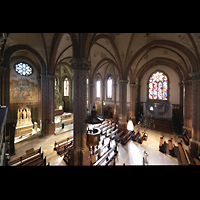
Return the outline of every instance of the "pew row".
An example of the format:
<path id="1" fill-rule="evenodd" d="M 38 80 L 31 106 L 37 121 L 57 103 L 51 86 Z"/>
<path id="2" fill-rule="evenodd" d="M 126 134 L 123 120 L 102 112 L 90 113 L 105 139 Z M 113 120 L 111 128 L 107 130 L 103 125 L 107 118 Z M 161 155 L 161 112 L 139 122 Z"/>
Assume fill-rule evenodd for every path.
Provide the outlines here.
<path id="1" fill-rule="evenodd" d="M 61 156 L 67 151 L 67 149 L 71 148 L 73 145 L 74 141 L 73 137 L 69 137 L 67 138 L 54 143 L 54 150 L 58 152 L 57 153 Z"/>
<path id="2" fill-rule="evenodd" d="M 93 165 L 94 166 L 105 166 L 110 165 L 112 165 L 110 164 L 115 165 L 115 158 L 118 153 L 117 149 L 117 145 L 115 145 L 115 146 L 111 148 L 105 153 L 101 156 L 101 158 L 96 161 Z"/>
<path id="3" fill-rule="evenodd" d="M 124 131 L 122 131 L 118 133 L 115 137 L 116 138 L 114 138 L 116 142 L 120 142 L 123 137 L 124 133 Z"/>
<path id="4" fill-rule="evenodd" d="M 140 133 L 138 129 L 137 131 L 132 137 L 133 142 L 134 141 L 138 141 L 138 139 L 139 139 L 141 134 Z"/>
<path id="5" fill-rule="evenodd" d="M 142 133 L 138 140 L 138 143 L 142 144 L 144 140 L 147 141 L 148 135 L 145 130 L 143 133 L 142 131 Z"/>
<path id="6" fill-rule="evenodd" d="M 134 130 L 133 132 L 131 131 L 130 131 L 125 135 L 123 136 L 121 140 L 121 144 L 124 145 L 131 139 L 134 134 Z"/>
<path id="7" fill-rule="evenodd" d="M 23 155 L 19 157 L 18 157 L 15 159 L 9 161 L 8 164 L 10 166 L 47 166 L 46 163 L 46 155 L 44 159 L 43 157 L 43 152 L 41 152 L 41 146 L 39 149 L 35 150 L 33 148 L 30 150 L 26 152 L 27 153 Z M 48 165 L 49 167 L 49 162 Z"/>
<path id="8" fill-rule="evenodd" d="M 177 157 L 178 165 L 200 165 L 200 160 L 197 158 L 191 156 L 188 150 L 185 149 L 183 145 L 182 141 L 178 143 L 178 145 L 177 147 L 174 143 L 173 145 L 173 138 L 169 139 L 167 144 L 165 140 L 164 142 L 164 136 L 162 136 L 161 138 L 160 136 L 159 150 L 160 152 L 168 154 L 174 157 Z"/>

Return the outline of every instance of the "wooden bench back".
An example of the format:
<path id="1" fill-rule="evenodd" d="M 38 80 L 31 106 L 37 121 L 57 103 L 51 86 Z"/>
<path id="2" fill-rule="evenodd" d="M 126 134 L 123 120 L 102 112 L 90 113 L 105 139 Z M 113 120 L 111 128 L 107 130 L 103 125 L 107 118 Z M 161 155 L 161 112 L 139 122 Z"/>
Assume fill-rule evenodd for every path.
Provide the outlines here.
<path id="1" fill-rule="evenodd" d="M 16 158 L 16 159 L 9 161 L 9 163 L 8 163 L 10 166 L 15 164 L 19 162 L 21 162 L 26 159 L 30 157 L 39 153 L 41 153 L 41 146 L 39 149 L 32 151 L 28 151 L 28 154 L 25 154 L 21 156 Z"/>

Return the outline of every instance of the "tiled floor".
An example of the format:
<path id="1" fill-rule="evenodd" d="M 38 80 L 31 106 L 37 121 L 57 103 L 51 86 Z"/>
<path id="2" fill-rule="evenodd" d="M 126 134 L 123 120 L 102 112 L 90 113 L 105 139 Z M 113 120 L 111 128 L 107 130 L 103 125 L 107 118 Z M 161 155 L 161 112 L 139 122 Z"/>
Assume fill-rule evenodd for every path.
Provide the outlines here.
<path id="1" fill-rule="evenodd" d="M 118 144 L 118 154 L 116 158 L 116 165 L 123 165 L 125 162 L 125 165 L 143 165 L 143 150 L 146 150 L 149 154 L 147 159 L 149 165 L 178 165 L 177 158 L 174 158 L 169 155 L 161 153 L 158 149 L 159 145 L 160 136 L 165 135 L 165 141 L 167 141 L 173 137 L 174 142 L 177 146 L 177 143 L 182 139 L 177 137 L 179 135 L 171 135 L 166 133 L 150 130 L 147 130 L 148 135 L 148 139 L 141 144 L 138 143 L 131 140 L 125 145 Z M 73 135 L 73 130 L 70 130 L 73 128 L 73 124 L 65 126 L 63 131 L 61 127 L 56 130 L 61 133 L 54 135 L 46 136 L 42 138 L 39 137 L 39 135 L 36 135 L 31 138 L 21 142 L 15 144 L 15 150 L 16 154 L 10 158 L 13 159 L 23 154 L 25 154 L 26 150 L 32 148 L 36 149 L 40 147 L 44 153 L 47 159 L 47 162 L 50 162 L 50 165 L 66 165 L 64 161 L 63 162 L 63 157 L 61 157 L 53 150 L 55 141 L 58 141 L 67 137 Z M 134 129 L 137 130 L 137 125 Z"/>

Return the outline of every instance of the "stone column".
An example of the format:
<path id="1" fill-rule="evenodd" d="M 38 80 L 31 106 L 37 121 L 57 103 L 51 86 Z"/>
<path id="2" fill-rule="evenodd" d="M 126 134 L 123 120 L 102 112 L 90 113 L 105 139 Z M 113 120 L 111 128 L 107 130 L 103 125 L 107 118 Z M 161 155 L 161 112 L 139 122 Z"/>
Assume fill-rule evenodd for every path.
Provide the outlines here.
<path id="1" fill-rule="evenodd" d="M 116 114 L 116 96 L 117 84 L 114 84 L 114 117 L 115 119 L 117 115 Z"/>
<path id="2" fill-rule="evenodd" d="M 0 66 L 0 105 L 6 106 L 8 109 L 6 122 L 9 123 L 13 122 L 12 121 L 10 107 L 10 66 L 10 62 L 6 63 L 5 64 Z M 9 66 L 9 67 L 7 67 L 5 66 Z"/>
<path id="3" fill-rule="evenodd" d="M 41 103 L 41 77 L 39 77 L 37 78 L 38 82 L 38 118 L 37 123 L 39 128 L 40 126 L 40 122 L 42 114 L 42 113 L 41 109 L 42 111 Z"/>
<path id="4" fill-rule="evenodd" d="M 190 74 L 192 81 L 192 96 L 190 97 L 192 100 L 192 107 L 190 108 L 192 111 L 192 137 L 190 141 L 189 148 L 190 154 L 193 156 L 200 154 L 200 73 L 195 73 L 195 72 Z"/>
<path id="5" fill-rule="evenodd" d="M 181 122 L 183 122 L 183 95 L 184 91 L 183 93 L 184 88 L 184 84 L 183 83 L 179 83 L 180 89 L 180 100 L 179 113 L 180 119 L 181 117 Z"/>
<path id="6" fill-rule="evenodd" d="M 4 83 L 5 80 L 4 75 L 5 75 L 4 72 L 8 69 L 6 67 L 2 66 L 0 66 L 0 105 L 4 105 L 5 104 L 4 99 L 5 84 Z M 10 82 L 10 79 L 9 80 Z"/>
<path id="7" fill-rule="evenodd" d="M 184 82 L 183 99 L 183 120 L 184 124 L 183 126 L 183 130 L 186 130 L 188 135 L 191 136 L 192 128 L 192 95 L 193 97 L 192 92 L 192 80 L 187 80 L 185 81 Z"/>
<path id="8" fill-rule="evenodd" d="M 89 91 L 90 89 L 90 94 L 89 99 L 90 97 L 89 111 L 91 113 L 93 105 L 94 105 L 94 85 L 91 81 L 89 84 L 89 89 L 90 87 Z"/>
<path id="9" fill-rule="evenodd" d="M 69 88 L 69 94 L 70 108 L 71 113 L 73 111 L 72 98 L 72 85 L 70 85 Z"/>
<path id="10" fill-rule="evenodd" d="M 183 104 L 183 92 L 184 86 L 183 88 L 184 84 L 183 83 L 179 83 L 180 89 L 180 105 L 182 108 Z"/>
<path id="11" fill-rule="evenodd" d="M 102 86 L 101 93 L 102 101 L 102 115 L 104 118 L 104 112 L 105 104 L 104 106 L 103 102 L 105 102 L 105 85 L 103 81 Z"/>
<path id="12" fill-rule="evenodd" d="M 86 142 L 87 138 L 86 131 L 86 122 L 85 124 L 86 116 L 86 99 L 87 91 L 86 78 L 87 72 L 90 68 L 90 64 L 88 60 L 84 58 L 72 58 L 71 61 L 70 61 L 74 71 L 74 146 L 71 154 L 70 165 L 90 165 L 90 158 L 89 149 L 87 146 Z"/>
<path id="13" fill-rule="evenodd" d="M 123 130 L 125 134 L 128 132 L 127 129 L 127 88 L 128 80 L 119 80 L 119 121 L 118 123 L 119 127 L 119 131 L 122 131 Z"/>
<path id="14" fill-rule="evenodd" d="M 55 76 L 51 75 L 42 75 L 41 73 L 41 99 L 42 117 L 42 128 L 41 133 L 44 135 L 49 135 L 54 134 L 55 128 L 54 120 L 55 116 L 54 101 L 54 91 L 55 93 L 54 84 L 55 84 L 54 82 Z"/>
<path id="15" fill-rule="evenodd" d="M 136 123 L 135 112 L 135 101 L 136 87 L 137 85 L 134 83 L 130 83 L 130 117 L 132 120 L 135 126 Z"/>

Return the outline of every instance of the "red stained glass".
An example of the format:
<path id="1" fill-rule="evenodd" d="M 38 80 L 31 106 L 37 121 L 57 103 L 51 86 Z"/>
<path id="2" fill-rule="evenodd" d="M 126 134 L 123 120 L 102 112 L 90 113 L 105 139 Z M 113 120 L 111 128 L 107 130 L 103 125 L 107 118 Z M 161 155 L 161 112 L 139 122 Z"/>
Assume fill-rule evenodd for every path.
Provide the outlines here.
<path id="1" fill-rule="evenodd" d="M 149 99 L 154 100 L 167 100 L 168 94 L 168 79 L 166 75 L 162 72 L 158 72 L 160 71 L 153 73 L 152 75 L 149 79 Z"/>

